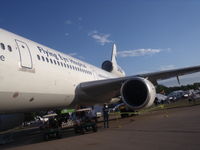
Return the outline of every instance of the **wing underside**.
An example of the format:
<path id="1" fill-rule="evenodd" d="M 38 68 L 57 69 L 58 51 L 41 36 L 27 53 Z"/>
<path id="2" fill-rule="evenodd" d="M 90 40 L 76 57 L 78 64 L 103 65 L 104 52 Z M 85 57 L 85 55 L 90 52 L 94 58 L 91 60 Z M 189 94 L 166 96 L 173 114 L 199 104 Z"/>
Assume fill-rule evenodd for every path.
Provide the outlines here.
<path id="1" fill-rule="evenodd" d="M 194 67 L 190 67 L 178 69 L 169 70 L 157 72 L 142 74 L 131 76 L 117 78 L 102 80 L 93 81 L 89 82 L 84 82 L 80 84 L 77 88 L 76 93 L 76 99 L 80 102 L 78 103 L 84 102 L 84 104 L 89 104 L 102 103 L 107 102 L 112 98 L 120 96 L 120 91 L 123 84 L 128 81 L 131 80 L 138 78 L 144 78 L 148 80 L 154 84 L 154 85 L 157 84 L 157 81 L 179 76 L 195 73 L 200 71 L 200 66 L 192 66 Z"/>

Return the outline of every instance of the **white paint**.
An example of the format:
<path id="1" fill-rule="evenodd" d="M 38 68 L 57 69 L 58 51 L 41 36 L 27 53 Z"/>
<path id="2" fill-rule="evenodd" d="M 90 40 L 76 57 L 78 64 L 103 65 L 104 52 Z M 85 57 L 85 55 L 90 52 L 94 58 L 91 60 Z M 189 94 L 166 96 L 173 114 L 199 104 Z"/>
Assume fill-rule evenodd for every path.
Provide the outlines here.
<path id="1" fill-rule="evenodd" d="M 65 107 L 71 104 L 74 99 L 75 95 L 75 90 L 77 86 L 81 82 L 97 80 L 104 79 L 103 77 L 110 78 L 114 78 L 118 76 L 105 71 L 89 64 L 72 57 L 47 47 L 43 45 L 39 44 L 17 35 L 4 30 L 0 28 L 0 42 L 5 44 L 6 50 L 2 50 L 0 47 L 0 54 L 1 58 L 0 65 L 0 113 L 32 111 L 32 110 L 48 108 Z M 66 65 L 70 65 L 77 68 L 72 69 L 65 67 L 59 66 L 58 67 L 58 62 Z M 7 45 L 10 45 L 12 48 L 12 53 L 7 49 Z M 55 60 L 57 65 L 51 64 L 50 59 Z M 82 72 L 86 69 L 89 73 Z M 41 56 L 39 61 L 37 55 Z M 44 57 L 45 61 L 42 60 L 42 56 Z M 19 93 L 16 97 L 15 93 Z M 76 61 L 76 64 L 72 63 Z M 48 59 L 48 63 L 46 59 Z"/>

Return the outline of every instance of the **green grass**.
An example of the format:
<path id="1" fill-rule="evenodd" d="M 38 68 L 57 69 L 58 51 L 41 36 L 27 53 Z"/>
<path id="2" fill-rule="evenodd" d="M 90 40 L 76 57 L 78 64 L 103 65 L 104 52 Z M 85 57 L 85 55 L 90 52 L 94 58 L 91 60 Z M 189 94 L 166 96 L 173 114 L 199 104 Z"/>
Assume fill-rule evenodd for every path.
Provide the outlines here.
<path id="1" fill-rule="evenodd" d="M 167 109 L 171 109 L 175 108 L 186 107 L 197 105 L 200 105 L 200 99 L 197 99 L 193 102 L 189 102 L 188 99 L 182 99 L 178 101 L 173 103 L 167 104 L 154 105 L 148 108 L 145 108 L 135 112 L 116 112 L 110 113 L 110 115 L 114 115 L 127 114 L 131 115 L 131 114 L 135 115 L 139 115 L 151 112 L 156 111 Z"/>
<path id="2" fill-rule="evenodd" d="M 137 112 L 140 114 L 146 113 L 147 112 L 156 111 L 164 109 L 170 109 L 183 107 L 187 107 L 196 105 L 200 105 L 200 99 L 196 99 L 195 101 L 191 102 L 188 101 L 188 99 L 182 99 L 178 101 L 173 103 L 167 104 L 154 105 L 148 108 L 143 109 Z"/>

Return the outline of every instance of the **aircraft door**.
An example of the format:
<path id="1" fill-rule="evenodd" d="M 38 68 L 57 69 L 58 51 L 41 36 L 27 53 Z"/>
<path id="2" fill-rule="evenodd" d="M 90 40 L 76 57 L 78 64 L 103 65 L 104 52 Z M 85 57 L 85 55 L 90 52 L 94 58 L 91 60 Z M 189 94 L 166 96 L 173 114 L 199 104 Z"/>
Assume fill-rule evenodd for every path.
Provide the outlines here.
<path id="1" fill-rule="evenodd" d="M 26 68 L 31 69 L 33 68 L 32 59 L 32 58 L 29 48 L 26 43 L 18 40 L 15 40 L 18 47 L 19 54 L 20 58 L 20 62 L 21 66 L 22 67 Z"/>

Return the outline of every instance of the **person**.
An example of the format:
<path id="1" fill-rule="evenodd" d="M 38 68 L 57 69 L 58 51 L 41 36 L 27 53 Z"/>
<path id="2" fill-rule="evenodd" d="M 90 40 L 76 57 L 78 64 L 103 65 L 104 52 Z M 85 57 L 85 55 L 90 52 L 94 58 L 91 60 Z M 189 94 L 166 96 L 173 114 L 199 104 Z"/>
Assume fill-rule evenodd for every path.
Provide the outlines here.
<path id="1" fill-rule="evenodd" d="M 109 112 L 108 105 L 106 104 L 104 104 L 103 109 L 104 125 L 104 128 L 109 128 Z"/>

